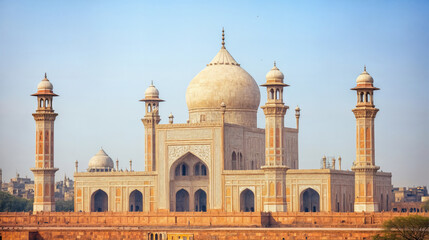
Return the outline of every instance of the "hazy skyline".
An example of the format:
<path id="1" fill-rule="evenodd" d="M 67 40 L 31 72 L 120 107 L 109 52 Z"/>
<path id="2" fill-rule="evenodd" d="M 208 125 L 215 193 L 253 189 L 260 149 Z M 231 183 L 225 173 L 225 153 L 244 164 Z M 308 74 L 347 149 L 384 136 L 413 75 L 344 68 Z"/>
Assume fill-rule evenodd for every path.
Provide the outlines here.
<path id="1" fill-rule="evenodd" d="M 375 121 L 376 164 L 384 171 L 393 172 L 392 182 L 396 186 L 429 185 L 428 171 L 429 167 L 429 98 L 426 92 L 429 87 L 429 3 L 425 1 L 322 1 L 271 2 L 223 1 L 214 2 L 92 1 L 0 1 L 0 166 L 3 170 L 3 181 L 7 181 L 17 173 L 34 178 L 29 168 L 34 167 L 35 125 L 32 115 L 36 108 L 36 99 L 31 97 L 46 72 L 59 97 L 54 99 L 53 107 L 59 115 L 55 123 L 55 166 L 59 168 L 55 178 L 62 179 L 65 173 L 72 177 L 75 159 L 79 161 L 79 171 L 86 170 L 90 158 L 102 147 L 113 160 L 119 159 L 121 168 L 128 168 L 132 158 L 134 170 L 144 171 L 144 129 L 140 119 L 144 114 L 144 104 L 137 100 L 144 98 L 144 92 L 153 80 L 165 102 L 160 105 L 161 124 L 167 123 L 170 112 L 175 116 L 174 123 L 185 123 L 188 117 L 185 95 L 188 84 L 216 54 L 221 46 L 221 28 L 225 28 L 227 49 L 242 67 L 253 76 L 258 84 L 265 83 L 265 74 L 271 69 L 274 59 L 290 87 L 285 89 L 284 100 L 290 108 L 286 115 L 286 127 L 295 127 L 294 109 L 298 104 L 301 109 L 299 141 L 299 168 L 319 168 L 322 156 L 342 156 L 344 169 L 350 169 L 355 157 L 355 119 L 351 110 L 356 104 L 356 93 L 350 90 L 365 64 L 373 77 L 375 86 L 381 89 L 375 93 L 375 104 L 380 110 Z M 258 110 L 258 127 L 265 128 L 263 111 Z M 265 89 L 261 88 L 261 107 L 266 101 Z"/>

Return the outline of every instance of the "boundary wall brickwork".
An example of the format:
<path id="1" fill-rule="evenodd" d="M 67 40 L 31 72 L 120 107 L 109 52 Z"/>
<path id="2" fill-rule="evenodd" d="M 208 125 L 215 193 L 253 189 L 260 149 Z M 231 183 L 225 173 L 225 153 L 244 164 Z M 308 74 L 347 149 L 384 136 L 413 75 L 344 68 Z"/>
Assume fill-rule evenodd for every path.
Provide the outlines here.
<path id="1" fill-rule="evenodd" d="M 0 213 L 0 236 L 5 239 L 146 239 L 149 232 L 163 232 L 168 234 L 179 233 L 193 233 L 194 240 L 201 239 L 288 239 L 326 239 L 369 239 L 381 231 L 381 227 L 383 222 L 394 217 L 411 215 L 411 213 L 383 212 L 379 213 L 327 213 L 323 212 L 315 213 L 290 212 L 274 213 L 261 212 L 247 213 L 231 213 L 210 211 L 205 213 L 197 212 L 189 212 L 183 213 L 163 211 L 156 212 L 125 212 L 121 213 L 109 212 L 100 213 L 78 212 Z M 418 215 L 429 216 L 429 213 L 418 213 Z"/>

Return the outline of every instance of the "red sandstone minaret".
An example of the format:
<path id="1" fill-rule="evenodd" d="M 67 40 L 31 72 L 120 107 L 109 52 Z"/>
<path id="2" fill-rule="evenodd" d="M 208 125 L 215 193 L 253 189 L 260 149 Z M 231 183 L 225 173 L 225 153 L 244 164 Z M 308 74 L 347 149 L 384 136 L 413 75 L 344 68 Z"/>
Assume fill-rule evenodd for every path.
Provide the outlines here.
<path id="1" fill-rule="evenodd" d="M 35 191 L 34 196 L 33 211 L 37 212 L 38 211 L 55 211 L 55 201 L 54 197 L 55 189 L 55 172 L 59 169 L 54 167 L 54 122 L 58 114 L 54 112 L 52 105 L 53 105 L 53 97 L 59 96 L 52 92 L 53 86 L 47 78 L 46 73 L 45 72 L 45 77 L 38 85 L 38 92 L 31 95 L 37 97 L 37 112 L 32 114 L 36 122 L 36 142 L 35 167 L 30 170 L 34 173 L 34 187 Z"/>
<path id="2" fill-rule="evenodd" d="M 356 160 L 352 168 L 355 173 L 355 196 L 354 211 L 359 212 L 363 211 L 370 212 L 374 212 L 378 211 L 378 204 L 376 194 L 376 172 L 378 171 L 379 167 L 375 165 L 375 153 L 374 120 L 379 109 L 375 108 L 373 96 L 373 92 L 380 89 L 373 86 L 373 79 L 366 71 L 366 67 L 364 67 L 364 71 L 357 77 L 357 86 L 351 89 L 357 92 L 357 106 L 352 110 L 355 115 L 356 121 Z"/>
<path id="3" fill-rule="evenodd" d="M 284 190 L 286 183 L 286 171 L 288 168 L 286 161 L 286 144 L 284 141 L 284 117 L 288 108 L 283 101 L 283 88 L 289 86 L 283 82 L 284 76 L 282 72 L 277 68 L 274 62 L 274 67 L 267 73 L 266 78 L 267 82 L 261 86 L 267 87 L 267 101 L 265 105 L 261 107 L 264 111 L 265 117 L 265 165 L 261 167 L 265 171 L 266 180 L 265 191 L 263 191 L 263 199 L 264 211 L 281 212 L 286 211 L 286 195 Z"/>

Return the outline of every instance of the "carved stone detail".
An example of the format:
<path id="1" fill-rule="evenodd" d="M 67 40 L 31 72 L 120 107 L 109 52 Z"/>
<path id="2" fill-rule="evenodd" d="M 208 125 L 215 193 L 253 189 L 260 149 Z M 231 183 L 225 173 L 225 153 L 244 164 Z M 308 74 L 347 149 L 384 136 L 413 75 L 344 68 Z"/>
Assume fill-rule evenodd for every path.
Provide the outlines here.
<path id="1" fill-rule="evenodd" d="M 368 109 L 362 109 L 356 108 L 352 110 L 355 115 L 356 118 L 375 118 L 377 113 L 380 110 L 376 108 Z"/>
<path id="2" fill-rule="evenodd" d="M 266 105 L 261 107 L 263 110 L 265 115 L 278 115 L 283 116 L 285 115 L 288 108 L 289 107 L 284 105 L 282 106 L 270 106 Z"/>
<path id="3" fill-rule="evenodd" d="M 210 145 L 182 145 L 178 146 L 177 145 L 173 146 L 168 146 L 168 160 L 170 166 L 175 160 L 176 160 L 181 157 L 188 152 L 189 152 L 193 154 L 202 160 L 208 165 L 210 161 L 211 151 L 211 149 Z"/>
<path id="4" fill-rule="evenodd" d="M 55 120 L 57 115 L 59 114 L 56 113 L 34 113 L 32 114 L 36 122 L 37 121 L 53 121 Z"/>

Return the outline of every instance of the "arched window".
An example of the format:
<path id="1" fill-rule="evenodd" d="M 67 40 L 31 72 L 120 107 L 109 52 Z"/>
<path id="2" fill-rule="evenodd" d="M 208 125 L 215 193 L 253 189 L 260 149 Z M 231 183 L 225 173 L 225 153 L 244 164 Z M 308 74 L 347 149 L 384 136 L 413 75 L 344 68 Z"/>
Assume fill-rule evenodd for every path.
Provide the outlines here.
<path id="1" fill-rule="evenodd" d="M 181 169 L 182 176 L 187 176 L 188 175 L 187 172 L 187 168 L 185 164 L 182 164 Z"/>
<path id="2" fill-rule="evenodd" d="M 44 102 L 43 98 L 41 99 L 40 100 L 40 108 L 43 108 L 44 106 Z"/>
<path id="3" fill-rule="evenodd" d="M 236 159 L 237 157 L 235 151 L 233 151 L 232 156 L 232 162 L 231 160 L 232 166 L 232 170 L 236 170 L 237 166 L 237 159 Z"/>
<path id="4" fill-rule="evenodd" d="M 276 100 L 280 99 L 279 98 L 280 93 L 279 95 L 279 89 L 276 89 Z"/>
<path id="5" fill-rule="evenodd" d="M 239 169 L 242 170 L 244 170 L 244 162 L 242 157 L 242 153 L 240 151 L 238 154 L 239 165 Z"/>
<path id="6" fill-rule="evenodd" d="M 363 102 L 364 100 L 364 94 L 362 91 L 360 94 L 360 102 Z"/>
<path id="7" fill-rule="evenodd" d="M 343 193 L 343 207 L 342 211 L 345 212 L 346 212 L 346 200 L 345 193 Z"/>
<path id="8" fill-rule="evenodd" d="M 201 165 L 201 174 L 202 176 L 206 176 L 207 174 L 207 170 L 205 165 Z"/>
<path id="9" fill-rule="evenodd" d="M 389 207 L 389 196 L 387 193 L 386 198 L 386 209 L 388 212 L 390 208 Z"/>
<path id="10" fill-rule="evenodd" d="M 49 100 L 47 98 L 45 101 L 45 107 L 49 107 Z"/>
<path id="11" fill-rule="evenodd" d="M 366 96 L 366 97 L 365 101 L 368 102 L 369 102 L 369 93 L 367 91 Z"/>
<path id="12" fill-rule="evenodd" d="M 194 174 L 195 176 L 199 176 L 200 174 L 200 165 L 201 164 L 197 163 L 194 168 Z"/>
<path id="13" fill-rule="evenodd" d="M 270 99 L 274 99 L 274 89 L 270 89 Z"/>
<path id="14" fill-rule="evenodd" d="M 149 104 L 148 103 L 147 112 L 151 112 L 152 110 L 151 104 Z"/>
<path id="15" fill-rule="evenodd" d="M 182 163 L 178 165 L 175 170 L 175 176 L 187 176 L 189 175 L 188 168 L 188 166 L 184 163 Z"/>

